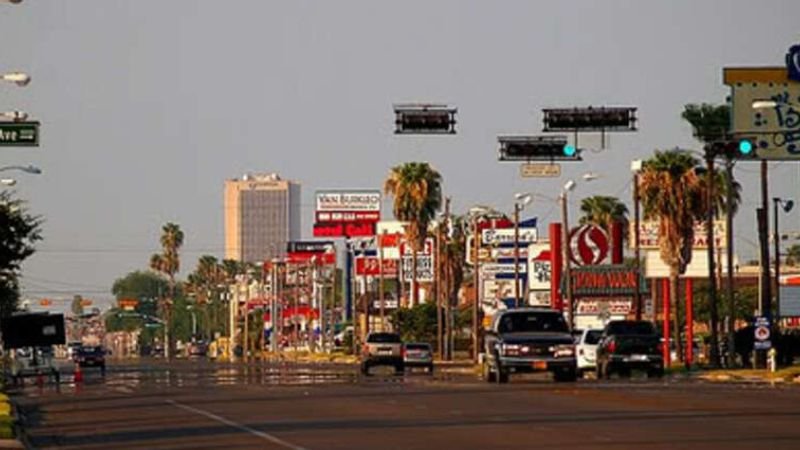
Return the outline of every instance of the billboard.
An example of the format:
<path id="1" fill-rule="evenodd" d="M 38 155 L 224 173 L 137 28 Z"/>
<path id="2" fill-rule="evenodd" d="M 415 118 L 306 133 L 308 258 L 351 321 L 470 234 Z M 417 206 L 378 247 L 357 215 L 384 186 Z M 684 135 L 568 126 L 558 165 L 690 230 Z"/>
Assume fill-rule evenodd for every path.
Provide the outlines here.
<path id="1" fill-rule="evenodd" d="M 551 285 L 551 262 L 550 247 L 549 243 L 543 243 L 539 244 L 532 244 L 528 246 L 528 272 L 530 275 L 528 278 L 528 286 L 530 290 L 540 290 L 549 292 Z"/>
<path id="2" fill-rule="evenodd" d="M 381 205 L 381 194 L 379 190 L 359 190 L 329 191 L 317 191 L 316 196 L 316 211 L 318 214 L 322 212 L 334 213 L 349 212 L 377 212 L 379 217 Z"/>
<path id="3" fill-rule="evenodd" d="M 481 231 L 481 243 L 484 245 L 490 245 L 513 244 L 515 241 L 515 231 L 513 228 L 509 229 L 504 228 L 496 229 L 486 229 Z M 526 244 L 538 242 L 538 230 L 534 227 L 529 227 L 525 228 L 519 227 L 519 244 Z"/>
<path id="4" fill-rule="evenodd" d="M 377 257 L 366 256 L 364 257 L 355 257 L 355 270 L 357 275 L 376 276 L 381 276 L 381 260 Z M 389 278 L 397 278 L 399 269 L 397 259 L 382 259 L 383 272 L 383 276 Z"/>
<path id="5" fill-rule="evenodd" d="M 60 345 L 65 344 L 65 329 L 64 316 L 60 314 L 21 314 L 3 318 L 0 322 L 0 327 L 3 337 L 4 348 L 9 349 L 25 347 Z"/>
<path id="6" fill-rule="evenodd" d="M 642 221 L 639 226 L 640 234 L 639 244 L 641 249 L 659 249 L 659 244 L 658 240 L 659 226 L 659 221 Z M 705 221 L 695 222 L 694 231 L 693 249 L 700 249 L 708 248 L 708 242 L 706 234 Z M 714 221 L 714 244 L 716 248 L 726 248 L 726 227 L 724 221 Z M 629 231 L 629 247 L 634 248 L 635 244 L 634 233 L 635 229 L 632 222 Z"/>
<path id="7" fill-rule="evenodd" d="M 375 222 L 371 221 L 362 221 L 358 222 L 325 222 L 315 223 L 313 227 L 313 233 L 314 237 L 363 237 L 375 235 Z"/>
<path id="8" fill-rule="evenodd" d="M 434 279 L 433 270 L 434 272 L 434 259 L 433 255 L 427 255 L 423 256 L 418 254 L 417 259 L 417 276 L 416 278 L 418 282 L 432 282 Z M 403 265 L 401 267 L 403 282 L 411 282 L 413 277 L 412 274 L 412 264 L 413 266 L 412 256 L 403 256 L 401 260 Z"/>

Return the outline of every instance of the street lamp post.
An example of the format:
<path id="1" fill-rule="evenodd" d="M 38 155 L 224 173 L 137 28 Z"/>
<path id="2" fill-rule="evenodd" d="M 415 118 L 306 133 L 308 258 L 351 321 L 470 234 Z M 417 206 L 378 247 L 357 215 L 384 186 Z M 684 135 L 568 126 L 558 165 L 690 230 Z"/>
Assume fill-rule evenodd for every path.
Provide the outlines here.
<path id="1" fill-rule="evenodd" d="M 515 303 L 515 307 L 520 308 L 520 303 L 519 256 L 519 214 L 532 200 L 532 196 L 527 193 L 518 193 L 515 195 L 514 212 L 514 265 L 514 281 Z"/>
<path id="2" fill-rule="evenodd" d="M 794 205 L 794 201 L 790 199 L 784 200 L 778 197 L 773 197 L 774 209 L 774 231 L 775 271 L 775 300 L 776 306 L 775 323 L 778 328 L 780 328 L 780 240 L 778 220 L 779 205 L 785 213 L 790 212 Z"/>
<path id="3" fill-rule="evenodd" d="M 568 216 L 567 193 L 575 188 L 576 184 L 573 180 L 569 180 L 564 184 L 561 195 L 562 221 L 563 256 L 564 264 L 564 274 L 566 282 L 566 291 L 569 316 L 570 329 L 574 328 L 575 323 L 574 316 L 574 302 L 572 288 L 570 250 Z"/>
<path id="4" fill-rule="evenodd" d="M 642 320 L 642 312 L 643 306 L 640 286 L 641 278 L 640 233 L 640 204 L 639 181 L 639 175 L 642 169 L 643 164 L 641 160 L 634 160 L 631 164 L 631 170 L 633 174 L 633 192 L 634 214 L 634 252 L 636 276 L 635 277 L 635 291 L 634 295 L 636 312 L 636 320 Z"/>

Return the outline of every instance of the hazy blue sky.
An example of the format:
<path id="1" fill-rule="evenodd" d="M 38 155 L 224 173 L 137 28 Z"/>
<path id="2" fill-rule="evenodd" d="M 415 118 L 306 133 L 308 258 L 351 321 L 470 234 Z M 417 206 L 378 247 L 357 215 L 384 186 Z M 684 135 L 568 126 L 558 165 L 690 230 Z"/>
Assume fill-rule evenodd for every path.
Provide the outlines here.
<path id="1" fill-rule="evenodd" d="M 565 180 L 591 170 L 603 178 L 575 189 L 574 204 L 584 195 L 608 194 L 630 199 L 629 160 L 648 157 L 655 148 L 699 147 L 679 115 L 685 102 L 723 102 L 728 90 L 720 82 L 723 65 L 781 65 L 788 46 L 798 42 L 799 1 L 607 1 L 301 1 L 27 0 L 19 6 L 0 5 L 0 71 L 25 70 L 34 80 L 26 89 L 0 84 L 0 110 L 25 109 L 42 122 L 42 146 L 37 149 L 2 149 L 2 164 L 36 164 L 45 171 L 40 177 L 16 173 L 18 192 L 46 221 L 40 250 L 24 267 L 24 293 L 34 298 L 82 293 L 94 298 L 110 298 L 110 283 L 125 272 L 145 267 L 156 246 L 162 223 L 177 221 L 186 233 L 182 277 L 203 253 L 223 255 L 222 180 L 250 171 L 274 171 L 303 183 L 303 233 L 310 235 L 314 191 L 319 188 L 378 188 L 391 165 L 408 160 L 428 160 L 443 174 L 446 194 L 452 196 L 456 213 L 478 202 L 509 210 L 514 192 L 530 191 L 554 198 Z M 586 154 L 583 164 L 565 164 L 562 179 L 546 181 L 519 178 L 516 164 L 496 162 L 497 134 L 540 132 L 542 106 L 638 105 L 640 132 L 614 135 L 606 151 Z M 391 104 L 406 101 L 440 101 L 459 107 L 457 137 L 394 137 Z M 757 165 L 736 169 L 744 187 L 744 202 L 738 223 L 739 253 L 754 255 Z M 772 165 L 771 194 L 797 195 L 797 165 Z M 552 201 L 538 197 L 530 212 L 544 223 L 558 218 Z M 800 214 L 794 212 L 782 221 L 787 228 L 800 229 Z"/>

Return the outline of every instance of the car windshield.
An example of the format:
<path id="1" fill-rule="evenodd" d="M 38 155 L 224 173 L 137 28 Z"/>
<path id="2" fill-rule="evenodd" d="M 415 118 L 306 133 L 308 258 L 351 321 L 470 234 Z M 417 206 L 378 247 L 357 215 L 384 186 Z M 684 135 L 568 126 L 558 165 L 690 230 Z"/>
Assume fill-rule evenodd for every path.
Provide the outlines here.
<path id="1" fill-rule="evenodd" d="M 401 339 L 400 339 L 399 335 L 391 333 L 373 333 L 368 336 L 367 342 L 372 343 L 401 343 Z"/>
<path id="2" fill-rule="evenodd" d="M 585 343 L 587 344 L 594 345 L 598 344 L 599 341 L 602 334 L 602 330 L 591 330 L 586 333 Z"/>
<path id="3" fill-rule="evenodd" d="M 642 322 L 628 321 L 621 321 L 617 322 L 612 322 L 608 324 L 608 334 L 617 335 L 643 335 L 656 334 L 653 326 L 650 322 L 640 321 Z"/>
<path id="4" fill-rule="evenodd" d="M 560 313 L 526 312 L 511 312 L 503 315 L 500 321 L 498 329 L 499 333 L 526 332 L 568 332 L 568 328 L 566 322 Z"/>

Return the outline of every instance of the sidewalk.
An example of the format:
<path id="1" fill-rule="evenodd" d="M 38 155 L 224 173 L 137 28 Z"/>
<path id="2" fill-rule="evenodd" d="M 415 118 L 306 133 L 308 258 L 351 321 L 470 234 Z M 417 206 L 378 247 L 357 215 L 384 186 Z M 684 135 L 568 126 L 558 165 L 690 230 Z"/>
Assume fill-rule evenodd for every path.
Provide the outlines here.
<path id="1" fill-rule="evenodd" d="M 800 366 L 793 366 L 781 369 L 775 372 L 770 372 L 764 369 L 721 369 L 698 371 L 692 374 L 694 378 L 715 382 L 756 383 L 767 383 L 772 384 L 781 383 L 800 384 Z"/>

